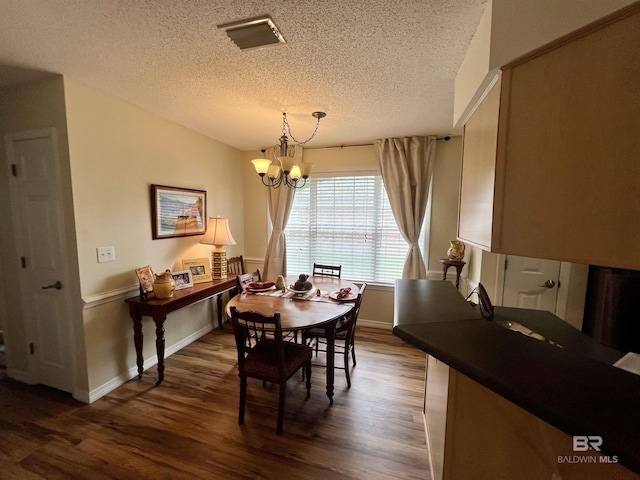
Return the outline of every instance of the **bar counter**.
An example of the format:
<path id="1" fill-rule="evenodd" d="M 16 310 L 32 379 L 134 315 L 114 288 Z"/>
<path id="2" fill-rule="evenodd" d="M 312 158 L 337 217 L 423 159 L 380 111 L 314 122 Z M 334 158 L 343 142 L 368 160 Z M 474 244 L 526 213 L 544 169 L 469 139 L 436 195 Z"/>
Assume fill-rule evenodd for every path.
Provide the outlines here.
<path id="1" fill-rule="evenodd" d="M 636 473 L 640 473 L 640 376 L 613 366 L 625 353 L 603 346 L 549 312 L 495 306 L 494 320 L 486 320 L 462 296 L 450 282 L 425 280 L 397 280 L 395 289 L 394 334 L 467 377 L 570 436 L 598 436 L 602 438 L 601 454 L 616 458 L 617 463 Z M 556 344 L 539 340 L 504 327 L 501 322 L 518 322 Z"/>

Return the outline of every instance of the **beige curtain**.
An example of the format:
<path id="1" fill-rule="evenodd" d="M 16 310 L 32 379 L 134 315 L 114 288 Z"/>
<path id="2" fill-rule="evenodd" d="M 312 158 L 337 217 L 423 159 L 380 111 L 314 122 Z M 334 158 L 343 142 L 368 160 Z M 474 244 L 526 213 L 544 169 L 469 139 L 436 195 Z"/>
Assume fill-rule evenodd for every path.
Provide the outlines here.
<path id="1" fill-rule="evenodd" d="M 409 245 L 409 249 L 405 261 L 402 278 L 409 279 L 427 279 L 427 272 L 425 264 L 418 242 L 426 210 L 436 148 L 436 137 L 405 137 L 375 140 L 375 148 L 378 153 L 382 176 L 385 188 L 395 220 L 400 231 Z"/>
<path id="2" fill-rule="evenodd" d="M 263 279 L 271 281 L 275 281 L 278 275 L 286 275 L 287 268 L 286 259 L 286 239 L 284 231 L 288 221 L 294 198 L 295 190 L 290 188 L 283 184 L 278 189 L 268 188 L 268 209 L 272 227 L 271 235 L 269 240 L 265 259 Z M 273 163 L 277 163 L 277 157 L 280 153 L 279 147 L 272 147 L 266 150 L 266 158 L 271 159 Z M 302 162 L 303 147 L 299 146 L 295 146 L 293 155 L 298 163 Z"/>

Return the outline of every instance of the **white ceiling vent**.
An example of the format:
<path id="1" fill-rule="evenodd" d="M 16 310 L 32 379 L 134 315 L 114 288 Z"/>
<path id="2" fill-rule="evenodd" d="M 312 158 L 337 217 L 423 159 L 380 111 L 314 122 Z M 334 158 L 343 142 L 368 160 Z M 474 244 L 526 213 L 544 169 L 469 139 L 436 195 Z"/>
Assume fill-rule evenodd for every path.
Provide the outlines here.
<path id="1" fill-rule="evenodd" d="M 242 50 L 258 48 L 281 43 L 286 43 L 284 38 L 269 16 L 264 16 L 220 25 L 216 26 L 220 29 L 225 30 L 230 39 Z"/>

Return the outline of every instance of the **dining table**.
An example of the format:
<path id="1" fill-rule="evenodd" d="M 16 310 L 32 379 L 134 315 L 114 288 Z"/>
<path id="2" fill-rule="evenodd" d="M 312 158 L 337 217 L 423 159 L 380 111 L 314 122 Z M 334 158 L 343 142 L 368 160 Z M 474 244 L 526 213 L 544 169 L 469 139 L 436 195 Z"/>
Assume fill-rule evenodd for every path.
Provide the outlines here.
<path id="1" fill-rule="evenodd" d="M 251 290 L 240 292 L 229 301 L 226 306 L 226 314 L 231 317 L 231 307 L 235 307 L 239 311 L 250 311 L 269 316 L 279 313 L 283 332 L 300 332 L 313 327 L 324 328 L 327 342 L 326 363 L 326 395 L 333 404 L 334 385 L 335 343 L 335 331 L 338 320 L 349 313 L 353 306 L 359 290 L 357 286 L 351 282 L 333 277 L 313 276 L 308 279 L 312 284 L 314 288 L 303 293 L 298 293 L 290 288 L 299 276 L 286 276 L 285 281 L 286 289 L 279 289 L 274 286 L 267 289 Z M 338 291 L 349 287 L 350 293 L 346 298 L 338 299 Z"/>

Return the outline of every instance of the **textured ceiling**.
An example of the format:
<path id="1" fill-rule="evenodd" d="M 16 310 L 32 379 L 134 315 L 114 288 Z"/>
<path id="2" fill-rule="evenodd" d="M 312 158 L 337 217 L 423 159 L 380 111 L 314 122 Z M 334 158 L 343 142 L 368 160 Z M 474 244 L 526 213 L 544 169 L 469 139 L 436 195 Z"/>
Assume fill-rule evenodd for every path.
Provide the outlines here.
<path id="1" fill-rule="evenodd" d="M 307 145 L 315 147 L 370 143 L 377 138 L 416 135 L 444 135 L 452 132 L 454 79 L 488 0 L 409 0 L 393 2 L 386 0 L 288 0 L 268 1 L 246 0 L 0 0 L 0 86 L 28 79 L 28 74 L 13 67 L 60 73 L 99 88 L 229 145 L 246 151 L 274 145 L 281 134 L 282 111 L 287 113 L 293 136 L 304 141 L 314 129 L 313 111 L 326 111 L 316 138 Z M 240 51 L 217 25 L 266 14 L 270 15 L 288 43 L 259 49 Z"/>

